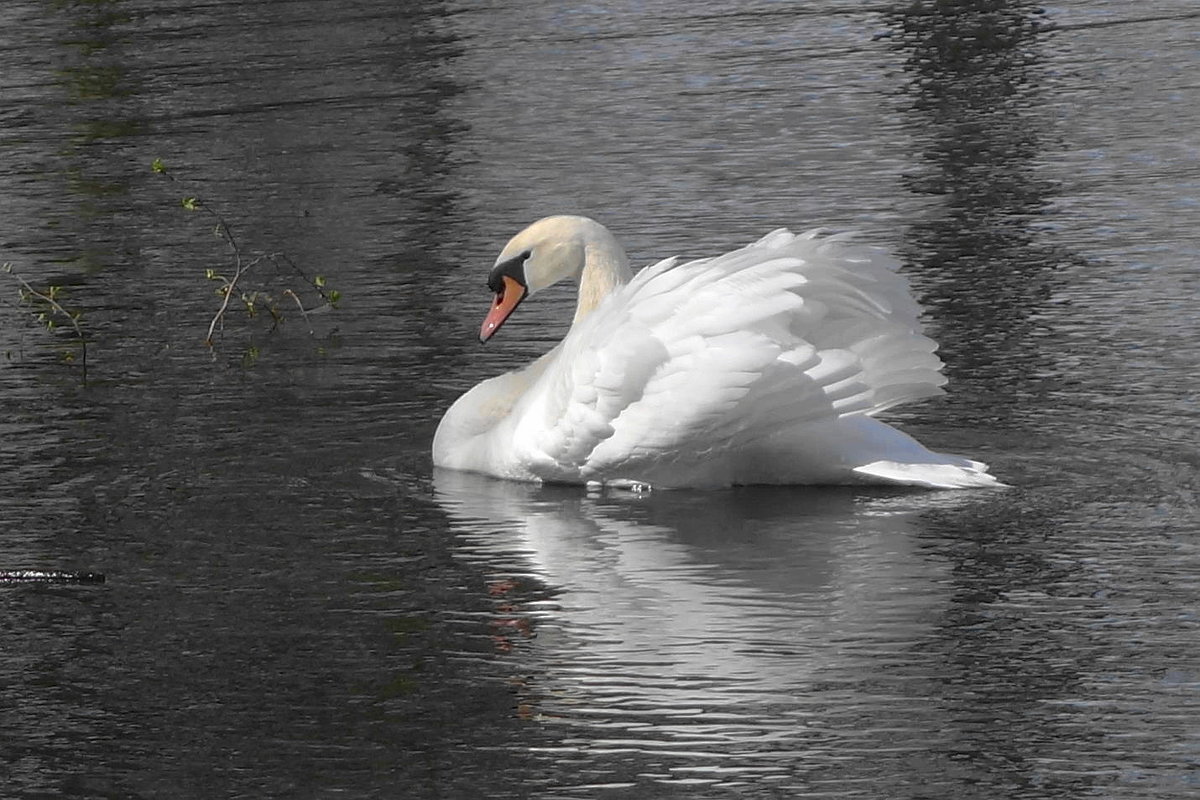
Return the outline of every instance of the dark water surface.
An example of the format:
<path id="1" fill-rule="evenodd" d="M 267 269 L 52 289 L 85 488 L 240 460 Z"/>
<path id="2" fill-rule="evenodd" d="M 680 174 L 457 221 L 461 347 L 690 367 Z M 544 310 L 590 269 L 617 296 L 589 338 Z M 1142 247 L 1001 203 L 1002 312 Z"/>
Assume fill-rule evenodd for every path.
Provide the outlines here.
<path id="1" fill-rule="evenodd" d="M 1029 2 L 592 3 L 156 0 L 6 0 L 0 13 L 0 257 L 37 288 L 59 285 L 87 331 L 88 384 L 68 328 L 43 329 L 7 274 L 0 281 L 0 567 L 103 571 L 103 585 L 0 584 L 0 795 L 16 798 L 675 798 L 744 797 L 980 798 L 1191 797 L 1200 791 L 1200 308 L 1200 13 L 1189 0 Z M 791 489 L 601 495 L 432 473 L 427 448 L 440 413 L 467 386 L 540 353 L 564 332 L 573 301 L 566 290 L 526 308 L 487 349 L 473 339 L 488 299 L 481 278 L 505 239 L 529 221 L 556 211 L 591 213 L 623 237 L 635 262 L 718 253 L 781 225 L 855 228 L 901 255 L 948 363 L 951 394 L 895 415 L 929 445 L 986 459 L 1012 490 L 947 494 Z M 187 195 L 224 215 L 246 255 L 281 252 L 343 294 L 338 310 L 283 324 L 230 312 L 213 356 L 202 343 L 220 300 L 206 274 L 235 268 L 208 215 L 179 206 Z M 247 289 L 304 289 L 295 274 L 263 262 L 247 275 Z M 150 171 L 160 157 L 178 182 Z"/>

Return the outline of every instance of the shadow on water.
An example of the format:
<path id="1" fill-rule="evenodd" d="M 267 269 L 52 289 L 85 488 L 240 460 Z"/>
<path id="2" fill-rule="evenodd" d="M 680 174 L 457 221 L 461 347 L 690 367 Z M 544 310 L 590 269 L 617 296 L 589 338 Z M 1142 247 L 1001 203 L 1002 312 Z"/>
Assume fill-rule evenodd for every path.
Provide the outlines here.
<path id="1" fill-rule="evenodd" d="M 965 426 L 1018 427 L 1030 409 L 1043 407 L 1054 356 L 1045 342 L 1054 333 L 1041 317 L 1062 279 L 1060 268 L 1080 260 L 1047 240 L 1039 220 L 1059 187 L 1038 170 L 1040 160 L 1055 143 L 1045 98 L 1043 55 L 1046 34 L 1040 7 L 1026 0 L 913 2 L 890 15 L 894 43 L 905 56 L 907 123 L 920 157 L 905 181 L 908 191 L 938 200 L 907 229 L 904 253 L 923 304 L 928 309 L 951 383 L 953 413 Z M 932 548 L 947 564 L 946 583 L 954 594 L 928 648 L 942 654 L 940 701 L 944 706 L 946 731 L 955 740 L 960 762 L 991 791 L 1025 792 L 1048 779 L 1040 766 L 1054 755 L 1043 748 L 1042 739 L 1078 740 L 1041 712 L 1045 703 L 1078 691 L 1082 671 L 1067 653 L 1079 631 L 1049 631 L 1023 609 L 1009 606 L 1009 598 L 1038 597 L 1057 576 L 1055 552 L 1041 549 L 1039 541 L 1059 535 L 1061 504 L 1021 492 L 998 505 L 933 516 L 930 529 L 946 533 Z M 1014 464 L 1010 480 L 1020 481 L 1022 465 Z"/>
<path id="2" fill-rule="evenodd" d="M 1005 424 L 1046 389 L 1036 376 L 1050 364 L 1041 341 L 1051 333 L 1039 318 L 1060 279 L 1058 269 L 1079 259 L 1046 240 L 1038 220 L 1058 186 L 1038 172 L 1038 160 L 1053 143 L 1051 120 L 1043 96 L 1045 81 L 1042 50 L 1046 35 L 1040 7 L 1027 0 L 996 0 L 986 3 L 952 0 L 948 2 L 915 2 L 889 14 L 895 45 L 905 57 L 908 124 L 922 164 L 905 177 L 909 191 L 940 201 L 907 229 L 904 251 L 922 302 L 929 311 L 955 393 L 962 393 L 964 410 L 977 414 L 970 423 Z"/>
<path id="3" fill-rule="evenodd" d="M 125 162 L 134 140 L 146 133 L 144 86 L 131 62 L 130 14 L 123 3 L 109 1 L 96 3 L 62 3 L 48 16 L 55 41 L 43 53 L 51 65 L 61 102 L 50 102 L 37 110 L 43 137 L 59 144 L 44 178 L 63 185 L 46 187 L 56 196 L 60 191 L 74 202 L 67 206 L 51 204 L 52 213 L 43 218 L 37 257 L 49 255 L 58 269 L 69 267 L 73 274 L 68 281 L 106 270 L 128 268 L 129 257 L 142 246 L 141 226 L 127 224 L 128 202 L 136 184 Z"/>
<path id="4" fill-rule="evenodd" d="M 1180 767 L 1121 740 L 1138 723 L 1118 705 L 1098 710 L 1123 692 L 1137 693 L 1148 707 L 1156 704 L 1138 669 L 1115 667 L 1128 643 L 1107 628 L 1113 617 L 1146 619 L 1142 600 L 1114 604 L 1110 597 L 1117 574 L 1128 574 L 1132 595 L 1142 595 L 1136 570 L 1122 567 L 1140 536 L 1088 522 L 1087 505 L 1110 508 L 1104 515 L 1125 515 L 1134 530 L 1170 529 L 1171 513 L 1146 509 L 1156 490 L 1130 452 L 1098 472 L 1091 449 L 1106 447 L 1113 421 L 1086 413 L 1091 404 L 1121 388 L 1071 392 L 1071 384 L 1096 376 L 1073 376 L 1062 367 L 1065 332 L 1058 327 L 1055 296 L 1089 264 L 1056 241 L 1047 208 L 1061 190 L 1044 167 L 1057 146 L 1054 99 L 1045 53 L 1049 28 L 1038 5 L 1022 0 L 916 2 L 890 14 L 894 44 L 906 58 L 909 133 L 919 148 L 920 162 L 907 178 L 908 190 L 937 200 L 906 232 L 905 253 L 946 362 L 954 416 L 969 425 L 1013 431 L 1004 479 L 1031 487 L 992 502 L 927 517 L 928 557 L 945 561 L 949 601 L 928 649 L 941 655 L 938 699 L 964 775 L 996 795 L 1074 796 L 1115 782 L 1174 788 L 1182 786 Z M 1170 569 L 1158 547 L 1149 545 L 1143 560 L 1159 573 Z M 1095 765 L 1089 773 L 1061 767 L 1086 761 Z M 1061 487 L 1053 495 L 1043 485 Z"/>

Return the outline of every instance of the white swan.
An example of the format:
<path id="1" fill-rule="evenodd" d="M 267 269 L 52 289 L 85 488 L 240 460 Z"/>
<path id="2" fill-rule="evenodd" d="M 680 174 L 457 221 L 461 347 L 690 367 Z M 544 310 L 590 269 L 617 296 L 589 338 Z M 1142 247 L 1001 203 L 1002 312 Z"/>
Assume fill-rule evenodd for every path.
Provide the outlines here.
<path id="1" fill-rule="evenodd" d="M 1000 486 L 980 462 L 933 452 L 872 415 L 897 404 L 940 393 L 944 379 L 933 341 L 919 333 L 918 308 L 894 262 L 878 250 L 814 231 L 796 235 L 780 228 L 748 246 L 717 257 L 686 262 L 668 259 L 632 275 L 623 249 L 605 227 L 586 217 L 552 216 L 531 225 L 506 244 L 487 280 L 496 297 L 480 331 L 481 342 L 490 338 L 525 297 L 567 277 L 580 284 L 573 325 L 558 346 L 523 369 L 483 381 L 458 399 L 442 418 L 433 441 L 433 464 L 512 480 L 673 487 L 715 487 L 739 484 L 897 484 L 936 488 Z"/>

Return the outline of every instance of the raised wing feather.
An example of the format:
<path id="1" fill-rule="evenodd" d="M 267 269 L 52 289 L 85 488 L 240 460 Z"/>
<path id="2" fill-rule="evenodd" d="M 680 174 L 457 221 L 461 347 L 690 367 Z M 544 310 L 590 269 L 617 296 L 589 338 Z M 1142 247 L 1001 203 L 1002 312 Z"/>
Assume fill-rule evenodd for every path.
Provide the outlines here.
<path id="1" fill-rule="evenodd" d="M 531 471 L 546 479 L 605 478 L 650 464 L 684 463 L 754 443 L 783 429 L 813 421 L 877 412 L 900 403 L 938 393 L 944 381 L 933 342 L 919 333 L 918 310 L 893 262 L 880 251 L 815 231 L 797 235 L 781 229 L 742 249 L 715 258 L 679 263 L 669 259 L 642 271 L 572 328 L 554 365 L 541 377 L 537 393 L 521 422 Z"/>

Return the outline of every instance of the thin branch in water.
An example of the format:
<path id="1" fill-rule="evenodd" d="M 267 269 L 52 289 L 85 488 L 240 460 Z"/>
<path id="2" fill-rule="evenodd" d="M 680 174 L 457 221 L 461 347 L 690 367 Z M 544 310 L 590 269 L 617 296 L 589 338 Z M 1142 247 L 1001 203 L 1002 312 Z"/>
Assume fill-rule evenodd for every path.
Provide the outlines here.
<path id="1" fill-rule="evenodd" d="M 216 329 L 222 322 L 229 305 L 230 300 L 233 296 L 238 282 L 242 276 L 266 257 L 262 255 L 243 265 L 239 254 L 234 275 L 226 282 L 222 288 L 224 294 L 220 307 L 212 319 L 204 343 L 209 347 L 210 351 L 214 349 L 213 339 Z"/>
<path id="2" fill-rule="evenodd" d="M 336 308 L 341 293 L 334 289 L 326 290 L 325 279 L 321 276 L 310 277 L 285 254 L 277 254 L 272 258 L 273 262 L 277 258 L 291 268 L 298 276 L 312 287 L 325 301 L 329 307 Z"/>
<path id="3" fill-rule="evenodd" d="M 310 336 L 315 334 L 315 333 L 307 312 L 298 296 L 290 289 L 284 289 L 283 294 L 291 298 L 295 303 L 303 317 L 308 328 Z"/>
<path id="4" fill-rule="evenodd" d="M 57 314 L 63 317 L 69 322 L 73 329 L 80 346 L 81 379 L 86 385 L 87 377 L 87 348 L 86 341 L 82 328 L 79 323 L 79 314 L 70 312 L 54 298 L 54 286 L 48 294 L 38 291 L 21 276 L 13 270 L 11 264 L 5 263 L 2 270 L 11 275 L 21 286 L 23 293 L 23 300 L 32 297 L 43 303 L 50 309 L 52 314 Z M 54 327 L 51 322 L 49 327 Z"/>

